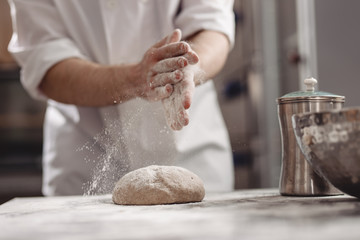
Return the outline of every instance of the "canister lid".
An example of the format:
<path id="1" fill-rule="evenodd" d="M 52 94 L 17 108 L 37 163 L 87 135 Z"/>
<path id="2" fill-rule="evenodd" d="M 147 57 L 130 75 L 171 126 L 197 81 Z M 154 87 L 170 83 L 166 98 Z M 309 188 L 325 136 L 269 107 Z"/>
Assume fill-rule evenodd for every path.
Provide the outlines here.
<path id="1" fill-rule="evenodd" d="M 304 80 L 304 83 L 306 87 L 306 91 L 298 91 L 289 93 L 277 99 L 278 104 L 279 103 L 298 102 L 306 101 L 310 101 L 314 100 L 319 101 L 343 102 L 345 101 L 345 97 L 344 96 L 336 95 L 331 93 L 319 91 L 315 91 L 315 87 L 317 84 L 317 80 L 313 78 L 309 78 Z"/>

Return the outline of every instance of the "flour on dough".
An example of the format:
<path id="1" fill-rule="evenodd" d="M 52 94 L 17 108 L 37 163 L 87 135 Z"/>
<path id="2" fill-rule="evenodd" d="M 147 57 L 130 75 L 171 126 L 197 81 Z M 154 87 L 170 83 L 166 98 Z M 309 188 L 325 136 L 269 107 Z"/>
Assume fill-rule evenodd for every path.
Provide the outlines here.
<path id="1" fill-rule="evenodd" d="M 183 168 L 174 166 L 159 166 L 153 165 L 148 167 L 138 169 L 129 173 L 124 176 L 117 182 L 113 191 L 112 199 L 115 204 L 126 205 L 144 205 L 167 204 L 180 203 L 197 202 L 202 201 L 205 195 L 204 185 L 201 179 L 195 174 Z"/>

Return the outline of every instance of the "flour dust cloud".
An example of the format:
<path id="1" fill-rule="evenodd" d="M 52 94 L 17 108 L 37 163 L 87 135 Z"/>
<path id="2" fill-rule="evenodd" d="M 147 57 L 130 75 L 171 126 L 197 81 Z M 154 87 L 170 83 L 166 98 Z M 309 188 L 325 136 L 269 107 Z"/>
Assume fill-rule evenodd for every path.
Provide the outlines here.
<path id="1" fill-rule="evenodd" d="M 87 156 L 85 160 L 91 165 L 96 165 L 93 167 L 90 181 L 86 182 L 83 187 L 84 195 L 89 195 L 108 194 L 112 192 L 116 182 L 128 172 L 143 166 L 158 164 L 155 160 L 159 155 L 159 149 L 163 148 L 172 134 L 164 119 L 164 123 L 159 124 L 157 113 L 164 117 L 164 111 L 154 111 L 150 113 L 143 108 L 139 108 L 126 116 L 127 122 L 116 119 L 109 121 L 106 127 L 90 141 L 80 148 L 79 151 L 85 151 Z M 138 150 L 139 138 L 140 131 L 138 123 L 142 116 L 146 116 L 146 120 L 150 123 L 158 122 L 158 126 L 150 125 L 145 125 L 148 130 L 147 135 L 140 135 L 143 141 L 145 137 L 147 143 L 145 152 L 138 152 L 144 150 Z M 171 165 L 174 158 L 173 149 L 165 148 L 168 155 L 162 158 L 167 161 L 161 163 L 165 165 Z M 147 136 L 157 136 L 148 141 Z M 155 156 L 149 156 L 149 154 L 155 154 Z"/>

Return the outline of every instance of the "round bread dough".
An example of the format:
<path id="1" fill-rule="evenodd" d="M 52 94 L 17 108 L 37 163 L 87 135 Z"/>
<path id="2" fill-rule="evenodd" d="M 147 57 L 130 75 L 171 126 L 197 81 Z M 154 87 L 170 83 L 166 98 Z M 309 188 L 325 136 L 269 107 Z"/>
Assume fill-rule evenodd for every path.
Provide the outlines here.
<path id="1" fill-rule="evenodd" d="M 138 169 L 128 173 L 121 178 L 115 185 L 112 197 L 114 203 L 124 205 L 144 205 L 167 204 L 180 203 L 197 202 L 202 201 L 205 195 L 204 185 L 201 179 L 195 174 L 184 168 L 173 166 L 159 166 L 154 165 L 147 167 Z"/>

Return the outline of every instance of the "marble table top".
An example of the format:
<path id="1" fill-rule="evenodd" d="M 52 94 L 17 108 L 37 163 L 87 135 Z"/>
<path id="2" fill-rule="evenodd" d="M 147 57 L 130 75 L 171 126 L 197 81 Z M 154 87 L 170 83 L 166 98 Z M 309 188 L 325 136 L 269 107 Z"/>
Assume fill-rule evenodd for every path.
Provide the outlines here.
<path id="1" fill-rule="evenodd" d="M 259 189 L 255 190 L 241 190 L 228 193 L 209 193 L 201 203 L 145 206 L 123 206 L 112 204 L 111 195 L 91 196 L 16 198 L 0 206 L 0 239 L 49 239 L 53 240 L 62 239 L 214 239 L 324 239 L 360 239 L 360 200 L 356 198 L 345 195 L 326 197 L 290 197 L 280 196 L 277 189 Z"/>

